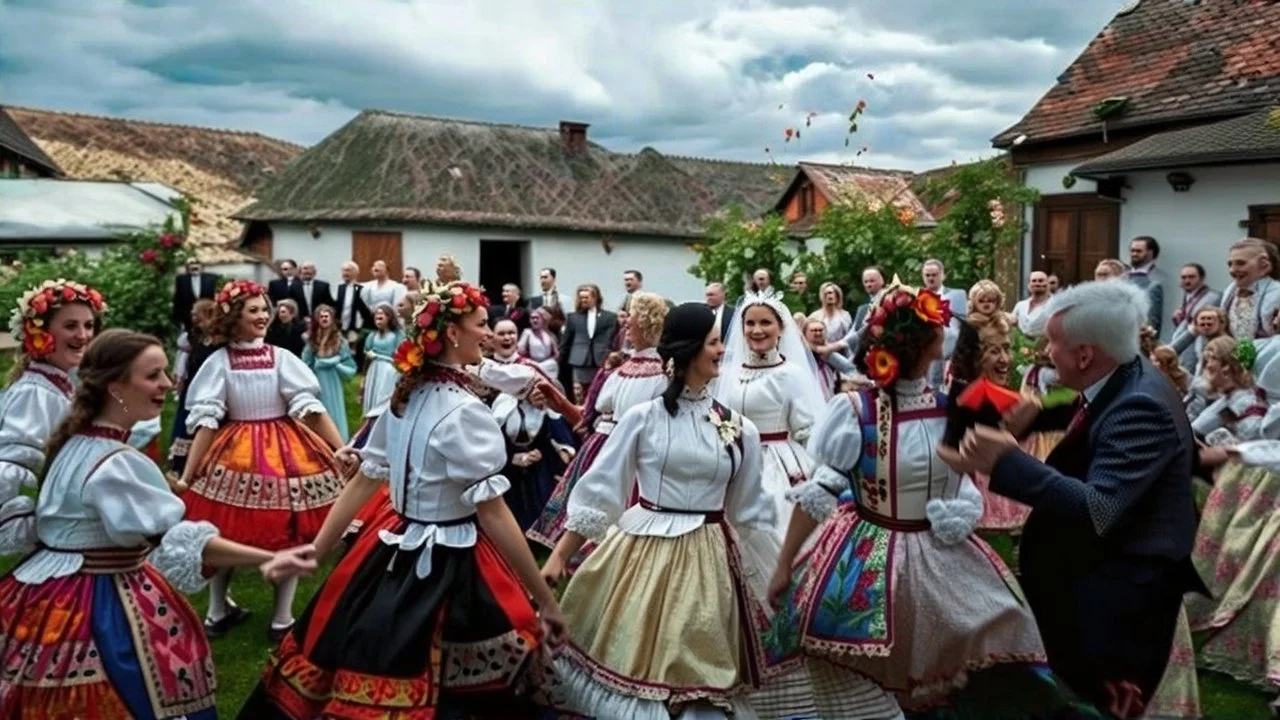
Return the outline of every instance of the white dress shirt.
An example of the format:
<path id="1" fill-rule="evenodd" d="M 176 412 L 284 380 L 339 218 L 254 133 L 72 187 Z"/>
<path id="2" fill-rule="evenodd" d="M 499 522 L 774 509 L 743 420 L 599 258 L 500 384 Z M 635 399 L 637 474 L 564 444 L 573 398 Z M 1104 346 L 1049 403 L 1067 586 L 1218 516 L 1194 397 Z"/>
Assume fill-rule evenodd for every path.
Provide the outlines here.
<path id="1" fill-rule="evenodd" d="M 596 308 L 592 308 L 586 311 L 587 319 L 587 331 L 589 337 L 593 338 L 595 333 L 598 310 Z"/>

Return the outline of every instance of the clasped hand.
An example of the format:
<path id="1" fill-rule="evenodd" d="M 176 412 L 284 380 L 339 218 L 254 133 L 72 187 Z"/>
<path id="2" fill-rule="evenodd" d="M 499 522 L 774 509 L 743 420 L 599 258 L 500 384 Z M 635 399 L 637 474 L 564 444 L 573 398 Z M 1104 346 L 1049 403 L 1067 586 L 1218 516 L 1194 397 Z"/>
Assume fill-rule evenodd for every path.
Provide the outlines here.
<path id="1" fill-rule="evenodd" d="M 259 565 L 259 569 L 264 578 L 269 582 L 276 583 L 289 578 L 308 575 L 314 573 L 318 565 L 315 548 L 313 544 L 309 544 L 285 550 L 276 552 L 271 559 Z"/>

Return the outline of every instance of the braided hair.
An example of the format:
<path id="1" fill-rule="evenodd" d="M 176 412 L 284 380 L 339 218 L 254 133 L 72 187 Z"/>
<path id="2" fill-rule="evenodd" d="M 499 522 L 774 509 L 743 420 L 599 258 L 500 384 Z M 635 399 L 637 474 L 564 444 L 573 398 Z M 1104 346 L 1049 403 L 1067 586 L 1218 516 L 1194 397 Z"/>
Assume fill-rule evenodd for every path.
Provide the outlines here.
<path id="1" fill-rule="evenodd" d="M 702 350 L 715 324 L 715 313 L 706 303 L 690 302 L 679 305 L 667 315 L 657 353 L 668 363 L 670 378 L 668 385 L 662 394 L 663 405 L 670 415 L 674 416 L 677 411 L 677 400 L 686 386 L 686 374 L 690 365 Z"/>

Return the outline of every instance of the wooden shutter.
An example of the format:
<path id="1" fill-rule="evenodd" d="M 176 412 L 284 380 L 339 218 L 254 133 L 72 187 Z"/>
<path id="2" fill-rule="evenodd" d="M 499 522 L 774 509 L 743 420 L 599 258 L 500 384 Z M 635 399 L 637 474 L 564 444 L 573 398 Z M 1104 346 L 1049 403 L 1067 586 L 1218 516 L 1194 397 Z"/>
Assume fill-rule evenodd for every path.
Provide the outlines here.
<path id="1" fill-rule="evenodd" d="M 1064 285 L 1092 279 L 1094 269 L 1100 260 L 1115 257 L 1119 246 L 1119 205 L 1092 193 L 1045 195 L 1036 207 L 1032 247 L 1033 257 L 1029 269 L 1042 270 L 1057 275 Z"/>
<path id="2" fill-rule="evenodd" d="M 353 231 L 351 257 L 360 267 L 359 281 L 372 280 L 371 268 L 376 261 L 381 260 L 387 265 L 388 277 L 398 281 L 402 276 L 403 271 L 402 250 L 402 236 L 400 232 Z"/>
<path id="3" fill-rule="evenodd" d="M 1274 205 L 1249 206 L 1249 236 L 1270 241 L 1274 243 L 1280 244 L 1280 204 Z"/>

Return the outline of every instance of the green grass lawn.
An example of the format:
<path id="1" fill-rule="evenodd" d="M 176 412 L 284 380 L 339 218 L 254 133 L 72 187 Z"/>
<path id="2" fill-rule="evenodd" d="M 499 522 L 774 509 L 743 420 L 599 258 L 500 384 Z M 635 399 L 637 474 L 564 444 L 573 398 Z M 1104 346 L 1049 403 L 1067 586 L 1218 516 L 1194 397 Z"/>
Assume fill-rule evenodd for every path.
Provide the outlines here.
<path id="1" fill-rule="evenodd" d="M 265 633 L 273 611 L 273 591 L 257 573 L 245 570 L 237 573 L 233 578 L 231 594 L 235 601 L 252 612 L 252 617 L 244 624 L 211 643 L 218 673 L 218 706 L 221 716 L 233 717 L 256 683 L 268 660 L 271 647 Z M 1201 670 L 1199 677 L 1202 707 L 1206 718 L 1213 720 L 1257 720 L 1269 717 L 1269 695 L 1217 673 Z M 333 564 L 335 558 L 329 558 L 316 576 L 301 581 L 295 605 L 295 613 L 299 615 Z M 352 433 L 360 426 L 361 414 L 357 380 L 347 385 L 347 411 Z M 176 407 L 171 399 L 165 409 L 163 439 L 167 443 Z M 998 539 L 992 544 L 1006 559 L 1011 556 L 1012 546 L 1008 539 Z M 191 598 L 202 617 L 207 605 L 207 592 Z M 17 558 L 0 558 L 0 572 L 7 572 Z M 10 360 L 6 354 L 0 354 L 0 377 L 7 372 Z"/>

